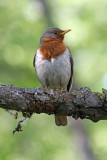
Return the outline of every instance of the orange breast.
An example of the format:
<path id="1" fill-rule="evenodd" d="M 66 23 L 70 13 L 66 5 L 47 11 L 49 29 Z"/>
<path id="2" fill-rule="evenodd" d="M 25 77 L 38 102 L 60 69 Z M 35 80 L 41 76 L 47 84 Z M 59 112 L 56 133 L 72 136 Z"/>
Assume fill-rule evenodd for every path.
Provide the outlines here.
<path id="1" fill-rule="evenodd" d="M 39 47 L 40 51 L 40 52 L 43 56 L 43 60 L 47 59 L 48 60 L 50 61 L 52 57 L 53 58 L 56 59 L 59 55 L 63 54 L 63 53 L 66 49 L 66 47 L 63 42 L 64 41 L 54 40 L 49 40 L 49 38 L 45 38 L 47 39 L 40 44 L 40 49 Z"/>

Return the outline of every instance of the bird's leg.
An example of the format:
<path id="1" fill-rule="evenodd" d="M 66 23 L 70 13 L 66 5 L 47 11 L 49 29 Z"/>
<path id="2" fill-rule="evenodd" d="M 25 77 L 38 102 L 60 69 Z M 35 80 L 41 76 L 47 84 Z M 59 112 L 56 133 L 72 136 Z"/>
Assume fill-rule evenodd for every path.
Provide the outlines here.
<path id="1" fill-rule="evenodd" d="M 56 94 L 59 93 L 65 92 L 67 91 L 63 88 L 59 88 L 54 90 Z"/>
<path id="2" fill-rule="evenodd" d="M 48 86 L 43 86 L 43 87 L 47 93 L 48 91 L 49 93 L 49 89 Z"/>
<path id="3" fill-rule="evenodd" d="M 44 88 L 46 93 L 53 94 L 54 93 L 54 89 L 51 89 L 47 86 L 42 87 Z"/>
<path id="4" fill-rule="evenodd" d="M 61 93 L 62 93 L 62 89 L 58 88 L 56 89 L 54 89 L 54 90 L 56 94 Z"/>
<path id="5" fill-rule="evenodd" d="M 48 86 L 44 86 L 45 89 L 48 90 Z"/>
<path id="6" fill-rule="evenodd" d="M 60 89 L 55 89 L 56 94 L 57 93 L 60 92 Z"/>
<path id="7" fill-rule="evenodd" d="M 64 84 L 60 83 L 60 92 L 63 93 L 61 92 L 66 92 L 67 91 L 64 87 L 63 89 L 63 85 Z"/>
<path id="8" fill-rule="evenodd" d="M 67 91 L 63 88 L 60 89 L 61 94 L 62 92 L 66 92 Z"/>

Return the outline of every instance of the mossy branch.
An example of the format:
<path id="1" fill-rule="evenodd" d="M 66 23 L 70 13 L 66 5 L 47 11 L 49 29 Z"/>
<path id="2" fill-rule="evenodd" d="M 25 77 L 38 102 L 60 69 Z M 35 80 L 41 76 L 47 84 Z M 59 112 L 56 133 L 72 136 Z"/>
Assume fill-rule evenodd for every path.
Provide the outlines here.
<path id="1" fill-rule="evenodd" d="M 2 108 L 8 110 L 13 110 L 21 112 L 24 114 L 25 113 L 33 114 L 34 113 L 44 113 L 48 114 L 65 115 L 74 117 L 76 119 L 80 118 L 83 119 L 83 118 L 92 120 L 92 121 L 96 122 L 100 120 L 104 120 L 107 119 L 107 91 L 106 89 L 102 89 L 103 93 L 93 92 L 88 88 L 86 87 L 74 90 L 71 93 L 67 92 L 62 92 L 62 93 L 54 91 L 50 91 L 43 88 L 22 88 L 14 87 L 11 85 L 2 85 L 1 83 L 0 88 L 0 108 Z"/>

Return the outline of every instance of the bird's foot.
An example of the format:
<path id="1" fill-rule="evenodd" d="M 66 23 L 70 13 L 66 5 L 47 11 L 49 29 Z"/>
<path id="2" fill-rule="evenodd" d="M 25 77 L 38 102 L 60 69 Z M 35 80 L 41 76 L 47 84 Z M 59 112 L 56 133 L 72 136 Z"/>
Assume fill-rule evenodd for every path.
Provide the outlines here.
<path id="1" fill-rule="evenodd" d="M 47 86 L 43 86 L 43 88 L 45 92 L 45 93 L 50 94 L 54 94 L 54 89 L 51 89 Z"/>
<path id="2" fill-rule="evenodd" d="M 50 90 L 49 89 L 48 86 L 43 86 L 43 88 L 46 92 Z"/>
<path id="3" fill-rule="evenodd" d="M 60 89 L 55 89 L 55 92 L 58 93 L 66 92 L 66 90 L 62 88 Z"/>
<path id="4" fill-rule="evenodd" d="M 43 90 L 45 93 L 49 93 L 50 91 L 48 87 L 49 86 L 42 86 Z"/>
<path id="5" fill-rule="evenodd" d="M 63 88 L 61 88 L 60 90 L 61 94 L 63 92 L 65 92 L 68 91 Z"/>

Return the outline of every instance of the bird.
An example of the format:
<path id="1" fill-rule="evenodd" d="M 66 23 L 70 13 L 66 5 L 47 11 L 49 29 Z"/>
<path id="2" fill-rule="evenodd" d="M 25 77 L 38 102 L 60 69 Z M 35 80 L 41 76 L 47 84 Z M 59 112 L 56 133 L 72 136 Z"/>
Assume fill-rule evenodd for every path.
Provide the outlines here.
<path id="1" fill-rule="evenodd" d="M 68 47 L 64 44 L 63 39 L 64 41 L 64 35 L 72 30 L 68 29 L 69 30 L 62 30 L 56 27 L 52 27 L 47 29 L 43 32 L 43 33 L 40 39 L 40 41 L 39 48 L 38 48 L 34 57 L 33 65 L 35 68 L 36 74 L 41 85 L 49 89 L 67 91 L 69 92 L 70 91 L 72 87 L 73 77 L 73 66 L 74 64 L 72 56 L 70 51 Z M 57 126 L 66 126 L 68 122 L 67 121 L 67 116 L 59 116 L 55 115 L 55 122 Z"/>

